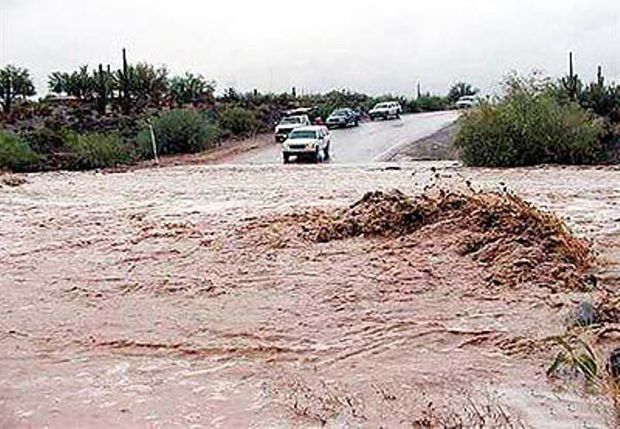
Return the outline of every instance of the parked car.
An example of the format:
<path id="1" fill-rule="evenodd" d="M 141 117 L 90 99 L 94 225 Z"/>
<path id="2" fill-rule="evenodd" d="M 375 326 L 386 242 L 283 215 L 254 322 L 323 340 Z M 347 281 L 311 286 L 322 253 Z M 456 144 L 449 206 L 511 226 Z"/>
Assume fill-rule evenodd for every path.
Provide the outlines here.
<path id="1" fill-rule="evenodd" d="M 314 162 L 319 162 L 330 158 L 330 154 L 331 136 L 328 128 L 324 126 L 307 126 L 305 127 L 297 128 L 292 131 L 282 146 L 282 151 L 284 163 L 289 163 L 291 158 L 295 156 L 298 160 L 303 158 L 308 159 Z"/>
<path id="2" fill-rule="evenodd" d="M 335 109 L 327 119 L 327 127 L 332 128 L 338 127 L 359 126 L 359 114 L 353 110 L 348 108 Z"/>
<path id="3" fill-rule="evenodd" d="M 381 118 L 385 120 L 392 118 L 399 118 L 402 112 L 402 106 L 397 102 L 384 102 L 376 105 L 368 112 L 371 119 L 374 120 Z"/>
<path id="4" fill-rule="evenodd" d="M 311 121 L 307 115 L 299 115 L 295 116 L 290 116 L 283 118 L 280 122 L 276 127 L 275 132 L 275 138 L 276 142 L 282 142 L 286 140 L 290 132 L 297 128 L 301 127 L 312 126 Z"/>
<path id="5" fill-rule="evenodd" d="M 471 108 L 475 106 L 477 102 L 477 96 L 473 95 L 467 95 L 469 96 L 464 96 L 460 97 L 458 101 L 455 103 L 455 107 L 459 109 L 466 109 Z"/>

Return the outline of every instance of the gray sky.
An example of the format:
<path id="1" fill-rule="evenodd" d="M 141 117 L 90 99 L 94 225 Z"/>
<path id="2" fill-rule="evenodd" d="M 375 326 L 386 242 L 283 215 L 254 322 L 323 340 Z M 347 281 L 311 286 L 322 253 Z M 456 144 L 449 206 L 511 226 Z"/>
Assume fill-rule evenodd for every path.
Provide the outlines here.
<path id="1" fill-rule="evenodd" d="M 575 51 L 578 71 L 583 77 L 594 78 L 597 64 L 602 64 L 610 80 L 620 81 L 620 0 L 317 0 L 295 1 L 261 0 L 248 1 L 234 0 L 0 0 L 0 66 L 9 63 L 30 67 L 40 92 L 45 91 L 47 75 L 54 70 L 72 70 L 82 64 L 119 66 L 121 47 L 127 47 L 131 62 L 143 61 L 167 65 L 174 74 L 191 70 L 217 82 L 219 88 L 234 86 L 240 89 L 287 90 L 294 86 L 307 92 L 346 88 L 372 93 L 394 92 L 413 95 L 416 82 L 421 81 L 424 90 L 444 93 L 452 82 L 465 79 L 487 92 L 492 91 L 499 79 L 512 70 L 524 72 L 540 69 L 554 76 L 565 72 L 568 50 Z"/>

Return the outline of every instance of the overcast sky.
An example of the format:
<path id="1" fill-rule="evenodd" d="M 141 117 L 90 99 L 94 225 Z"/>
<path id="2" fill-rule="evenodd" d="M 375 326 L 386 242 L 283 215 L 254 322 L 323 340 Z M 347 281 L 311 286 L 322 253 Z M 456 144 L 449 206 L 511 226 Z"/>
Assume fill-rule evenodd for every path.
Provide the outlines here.
<path id="1" fill-rule="evenodd" d="M 301 91 L 312 92 L 346 88 L 377 94 L 389 92 L 413 94 L 416 83 L 421 81 L 423 89 L 444 94 L 452 82 L 465 79 L 486 92 L 492 91 L 499 79 L 512 70 L 525 72 L 538 68 L 553 76 L 565 72 L 568 50 L 575 51 L 578 72 L 584 77 L 593 78 L 599 62 L 610 79 L 620 81 L 620 0 L 309 0 L 303 1 L 249 0 L 0 0 L 0 66 L 10 63 L 29 67 L 41 92 L 45 91 L 47 75 L 54 70 L 72 70 L 82 64 L 111 64 L 114 68 L 120 65 L 122 47 L 127 47 L 130 62 L 145 61 L 159 65 L 165 63 L 174 74 L 190 70 L 216 81 L 219 89 L 231 86 L 244 90 L 255 88 L 265 91 L 289 90 L 294 85 Z"/>

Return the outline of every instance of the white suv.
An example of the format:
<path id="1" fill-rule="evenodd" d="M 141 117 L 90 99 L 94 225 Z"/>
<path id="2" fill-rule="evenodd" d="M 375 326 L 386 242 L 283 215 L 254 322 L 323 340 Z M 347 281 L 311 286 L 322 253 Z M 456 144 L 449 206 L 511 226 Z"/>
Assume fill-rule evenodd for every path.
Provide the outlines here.
<path id="1" fill-rule="evenodd" d="M 474 107 L 478 102 L 478 97 L 474 95 L 467 95 L 469 96 L 464 96 L 460 97 L 458 101 L 455 103 L 455 107 L 459 109 L 466 109 Z"/>
<path id="2" fill-rule="evenodd" d="M 275 138 L 276 142 L 281 142 L 285 141 L 288 136 L 290 132 L 297 128 L 302 127 L 308 126 L 312 125 L 310 120 L 307 115 L 297 115 L 293 116 L 284 117 L 276 127 L 275 132 Z"/>
<path id="3" fill-rule="evenodd" d="M 373 121 L 379 118 L 385 119 L 394 118 L 399 118 L 402 111 L 401 105 L 397 102 L 383 102 L 385 103 L 380 103 L 374 106 L 372 110 L 369 111 L 369 115 Z"/>
<path id="4" fill-rule="evenodd" d="M 330 132 L 326 126 L 309 126 L 294 129 L 283 144 L 282 149 L 284 163 L 288 163 L 293 155 L 298 159 L 304 158 L 309 159 L 314 162 L 318 162 L 324 159 L 329 159 L 329 155 L 331 140 Z"/>

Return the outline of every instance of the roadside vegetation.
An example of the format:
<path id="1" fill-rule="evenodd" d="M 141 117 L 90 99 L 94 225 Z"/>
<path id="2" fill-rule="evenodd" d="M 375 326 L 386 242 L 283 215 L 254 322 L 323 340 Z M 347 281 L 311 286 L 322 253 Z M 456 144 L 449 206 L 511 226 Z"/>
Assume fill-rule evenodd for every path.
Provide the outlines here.
<path id="1" fill-rule="evenodd" d="M 478 106 L 462 117 L 455 143 L 465 164 L 476 166 L 511 167 L 544 164 L 586 164 L 618 162 L 620 143 L 620 85 L 607 84 L 600 68 L 597 81 L 586 85 L 573 73 L 572 59 L 568 77 L 555 81 L 536 73 L 525 78 L 513 74 L 504 81 L 503 95 L 493 100 L 481 101 Z"/>
<path id="2" fill-rule="evenodd" d="M 55 71 L 48 76 L 49 95 L 36 102 L 30 100 L 37 94 L 29 71 L 25 68 L 8 66 L 0 70 L 0 170 L 25 171 L 40 171 L 62 169 L 89 169 L 104 168 L 154 158 L 149 125 L 153 126 L 158 152 L 163 155 L 198 152 L 215 147 L 224 139 L 237 139 L 272 130 L 285 111 L 300 107 L 316 107 L 318 115 L 324 119 L 336 108 L 349 107 L 366 113 L 378 102 L 395 100 L 400 102 L 405 113 L 444 110 L 451 107 L 451 98 L 419 92 L 414 99 L 389 94 L 378 96 L 336 90 L 323 94 L 298 95 L 294 87 L 290 93 L 264 94 L 256 90 L 244 93 L 229 87 L 217 96 L 215 83 L 198 74 L 188 72 L 172 77 L 167 68 L 144 63 L 130 64 L 124 50 L 121 67 L 115 71 L 108 65 L 99 64 L 96 68 L 85 65 L 74 71 Z"/>

